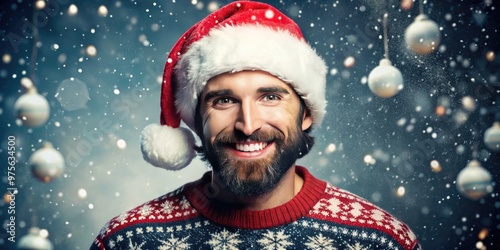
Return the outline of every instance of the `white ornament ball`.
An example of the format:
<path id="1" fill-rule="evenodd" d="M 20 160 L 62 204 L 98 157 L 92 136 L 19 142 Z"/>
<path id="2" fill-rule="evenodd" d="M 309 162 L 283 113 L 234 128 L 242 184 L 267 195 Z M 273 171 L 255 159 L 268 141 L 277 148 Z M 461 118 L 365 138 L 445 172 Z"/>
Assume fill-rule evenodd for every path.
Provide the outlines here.
<path id="1" fill-rule="evenodd" d="M 433 21 L 428 18 L 425 14 L 419 14 L 415 19 L 413 23 L 409 26 L 407 28 L 405 32 L 405 41 L 409 48 L 414 52 L 420 54 L 429 54 L 437 49 L 441 39 L 441 37 L 438 25 Z"/>
<path id="2" fill-rule="evenodd" d="M 460 171 L 457 177 L 457 187 L 460 192 L 466 197 L 473 200 L 477 200 L 482 198 L 493 190 L 492 183 L 492 178 L 491 174 L 484 168 L 480 164 L 477 160 L 473 160 L 468 163 L 466 167 Z"/>
<path id="3" fill-rule="evenodd" d="M 38 150 L 30 157 L 29 162 L 33 175 L 38 179 L 46 183 L 50 182 L 55 179 L 59 177 L 63 174 L 65 168 L 65 164 L 64 159 L 61 153 L 55 149 L 53 147 L 50 143 L 45 143 L 43 147 Z"/>
<path id="4" fill-rule="evenodd" d="M 390 60 L 386 59 L 382 59 L 379 64 L 379 66 L 375 67 L 370 73 L 368 77 L 368 85 L 371 91 L 376 95 L 383 98 L 387 98 L 395 96 L 397 93 L 403 89 L 403 78 L 401 73 L 396 67 L 392 66 Z"/>
<path id="5" fill-rule="evenodd" d="M 491 151 L 500 152 L 500 122 L 495 122 L 492 126 L 485 131 L 484 136 L 484 142 L 487 148 L 491 150 Z"/>
<path id="6" fill-rule="evenodd" d="M 44 236 L 38 228 L 31 228 L 29 234 L 26 235 L 20 238 L 16 248 L 19 250 L 51 250 L 53 249 L 53 245 L 47 238 L 45 234 Z"/>
<path id="7" fill-rule="evenodd" d="M 48 102 L 45 97 L 37 93 L 36 89 L 30 88 L 27 93 L 19 97 L 15 103 L 14 108 L 17 117 L 21 120 L 23 125 L 30 127 L 36 127 L 44 124 L 48 120 L 50 112 L 50 107 Z"/>

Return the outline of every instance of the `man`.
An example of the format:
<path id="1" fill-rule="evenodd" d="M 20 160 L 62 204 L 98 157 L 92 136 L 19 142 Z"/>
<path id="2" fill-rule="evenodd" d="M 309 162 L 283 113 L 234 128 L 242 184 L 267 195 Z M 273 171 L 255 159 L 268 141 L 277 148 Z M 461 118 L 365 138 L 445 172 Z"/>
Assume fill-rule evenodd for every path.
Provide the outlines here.
<path id="1" fill-rule="evenodd" d="M 92 249 L 418 249 L 416 237 L 406 225 L 366 200 L 331 185 L 314 177 L 303 167 L 294 165 L 296 160 L 308 153 L 314 142 L 309 133 L 312 128 L 320 125 L 324 115 L 326 104 L 325 98 L 326 64 L 305 41 L 299 28 L 292 20 L 268 4 L 240 0 L 224 6 L 190 28 L 173 47 L 166 62 L 161 97 L 161 125 L 150 125 L 143 130 L 141 144 L 144 158 L 153 165 L 171 170 L 181 169 L 189 164 L 198 151 L 213 169 L 199 180 L 185 185 L 177 190 L 155 199 L 112 219 L 103 229 L 92 245 Z M 180 126 L 181 121 L 200 137 L 201 147 L 194 146 L 194 138 L 189 129 Z"/>

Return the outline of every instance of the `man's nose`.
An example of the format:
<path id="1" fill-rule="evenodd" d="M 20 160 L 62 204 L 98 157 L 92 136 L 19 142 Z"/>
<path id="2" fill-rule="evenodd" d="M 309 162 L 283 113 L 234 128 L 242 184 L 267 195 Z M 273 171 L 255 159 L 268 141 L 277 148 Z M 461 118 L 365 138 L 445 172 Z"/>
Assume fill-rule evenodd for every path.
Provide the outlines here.
<path id="1" fill-rule="evenodd" d="M 237 120 L 234 128 L 242 132 L 246 135 L 249 136 L 262 127 L 263 123 L 262 116 L 261 112 L 254 102 L 243 102 L 242 101 Z"/>

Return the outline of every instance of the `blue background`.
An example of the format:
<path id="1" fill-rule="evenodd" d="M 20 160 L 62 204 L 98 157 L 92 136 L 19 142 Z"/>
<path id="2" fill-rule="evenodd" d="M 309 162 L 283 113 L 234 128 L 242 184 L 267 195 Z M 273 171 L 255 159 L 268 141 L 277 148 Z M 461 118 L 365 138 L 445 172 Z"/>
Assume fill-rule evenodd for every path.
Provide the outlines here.
<path id="1" fill-rule="evenodd" d="M 484 133 L 499 117 L 499 57 L 489 62 L 485 56 L 488 51 L 499 52 L 499 31 L 494 19 L 499 14 L 498 6 L 487 1 L 426 1 L 424 12 L 441 27 L 442 42 L 439 51 L 425 56 L 413 54 L 404 44 L 404 31 L 418 14 L 418 1 L 409 11 L 401 10 L 399 1 L 267 1 L 294 19 L 302 27 L 305 38 L 325 60 L 329 68 L 327 87 L 328 111 L 322 127 L 313 132 L 317 143 L 311 153 L 298 161 L 317 176 L 368 199 L 406 222 L 417 235 L 424 249 L 475 249 L 479 232 L 484 229 L 490 230 L 483 242 L 488 249 L 499 249 L 500 201 L 497 184 L 500 171 L 499 154 L 487 150 L 483 142 Z M 7 136 L 12 135 L 17 138 L 16 199 L 16 240 L 27 234 L 30 227 L 46 228 L 56 249 L 87 249 L 105 222 L 122 212 L 200 177 L 208 168 L 198 158 L 186 169 L 176 172 L 169 172 L 152 167 L 142 160 L 139 145 L 139 134 L 146 125 L 159 122 L 159 81 L 168 52 L 180 35 L 196 22 L 210 13 L 210 7 L 224 5 L 230 1 L 104 1 L 50 0 L 44 10 L 36 9 L 32 1 L 2 1 L 0 15 L 1 55 L 9 54 L 12 60 L 0 62 L 0 143 L 2 167 L 2 190 L 6 190 Z M 389 15 L 390 59 L 404 76 L 404 89 L 394 98 L 382 99 L 371 93 L 365 79 L 384 56 L 381 19 L 386 11 Z M 16 121 L 13 105 L 24 92 L 19 80 L 25 76 L 31 77 L 40 92 L 50 102 L 51 114 L 47 123 L 38 128 L 26 128 Z M 474 156 L 493 176 L 493 192 L 478 201 L 467 199 L 457 191 L 455 179 L 458 174 Z M 27 160 L 45 141 L 50 141 L 66 159 L 65 175 L 50 183 L 43 183 L 32 177 Z M 0 249 L 11 249 L 15 246 L 6 240 L 7 233 L 1 230 Z M 448 114 L 437 116 L 434 109 L 444 101 L 448 103 Z M 0 213 L 3 220 L 7 218 L 8 204 L 0 200 Z M 475 104 L 474 110 L 462 105 L 463 97 L 471 97 Z M 434 172 L 429 164 L 435 159 L 443 166 L 440 172 Z M 347 67 L 343 62 L 349 56 L 355 57 L 355 66 Z M 90 57 L 85 50 L 90 45 L 96 46 L 97 54 Z M 99 16 L 97 10 L 103 4 L 109 11 L 107 16 Z M 79 7 L 76 15 L 67 14 L 71 3 Z M 371 165 L 364 161 L 366 154 L 377 160 Z M 398 187 L 404 187 L 406 192 L 402 197 L 395 194 Z M 117 147 L 118 140 L 126 141 L 126 147 Z M 87 191 L 87 196 L 77 195 L 80 189 Z M 335 145 L 335 152 L 326 150 L 331 144 Z"/>

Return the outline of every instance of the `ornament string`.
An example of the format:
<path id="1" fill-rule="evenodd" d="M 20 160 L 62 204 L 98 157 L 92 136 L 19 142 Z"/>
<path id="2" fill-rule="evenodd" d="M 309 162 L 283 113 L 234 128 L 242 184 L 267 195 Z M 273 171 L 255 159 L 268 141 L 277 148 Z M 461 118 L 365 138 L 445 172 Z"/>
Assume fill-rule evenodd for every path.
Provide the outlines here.
<path id="1" fill-rule="evenodd" d="M 32 21 L 34 25 L 33 34 L 33 43 L 30 61 L 30 69 L 29 67 L 30 72 L 29 74 L 30 78 L 34 83 L 35 81 L 35 70 L 36 60 L 38 53 L 38 45 L 40 38 L 39 39 L 38 24 L 38 19 L 36 18 L 36 14 L 37 10 L 35 6 L 34 9 Z M 35 87 L 35 84 L 34 86 L 31 87 Z"/>
<path id="2" fill-rule="evenodd" d="M 384 49 L 384 53 L 385 59 L 389 60 L 389 55 L 388 38 L 388 29 L 387 25 L 388 21 L 387 22 L 388 16 L 388 15 L 386 12 L 383 17 L 383 31 Z"/>
<path id="3" fill-rule="evenodd" d="M 419 14 L 424 14 L 423 1 L 424 0 L 420 0 L 419 3 Z"/>

